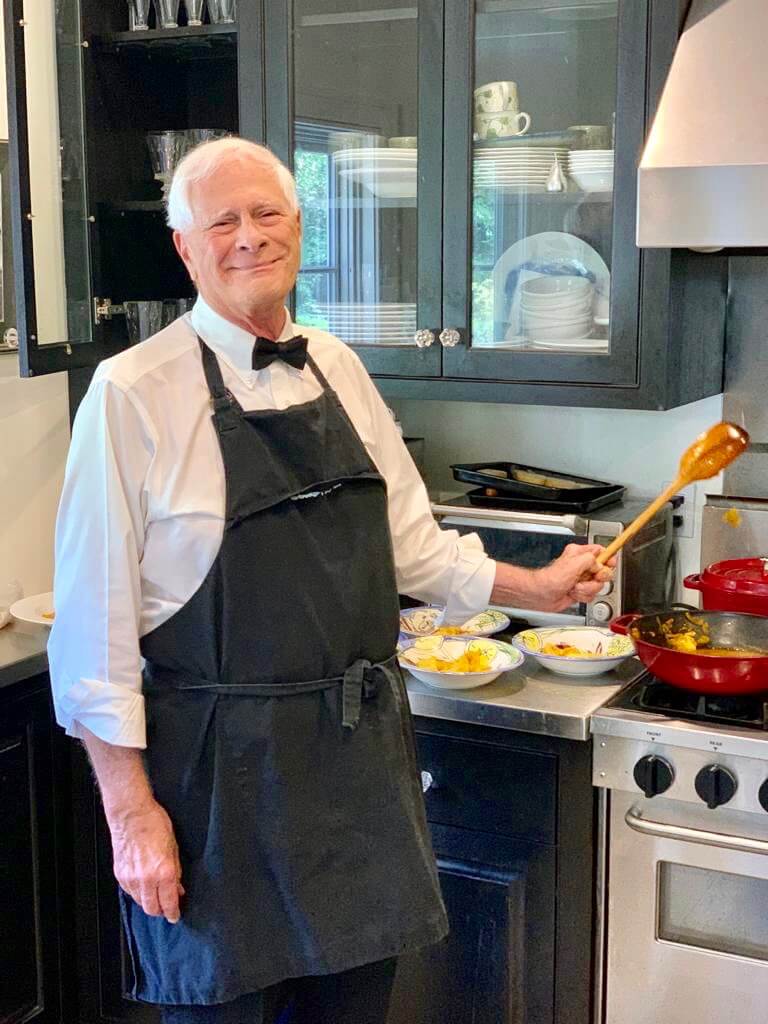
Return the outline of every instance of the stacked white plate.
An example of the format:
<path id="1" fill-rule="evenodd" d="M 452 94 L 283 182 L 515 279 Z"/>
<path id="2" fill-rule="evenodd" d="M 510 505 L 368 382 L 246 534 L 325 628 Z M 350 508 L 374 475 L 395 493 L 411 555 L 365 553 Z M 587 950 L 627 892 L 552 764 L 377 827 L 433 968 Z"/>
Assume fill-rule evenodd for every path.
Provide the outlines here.
<path id="1" fill-rule="evenodd" d="M 568 174 L 577 187 L 586 192 L 601 191 L 612 191 L 613 187 L 614 157 L 614 150 L 573 150 L 568 155 Z"/>
<path id="2" fill-rule="evenodd" d="M 564 169 L 568 150 L 566 146 L 527 146 L 515 144 L 508 147 L 502 145 L 491 148 L 476 148 L 474 152 L 474 182 L 476 186 L 514 190 L 544 191 L 556 157 L 560 157 L 561 165 Z"/>
<path id="3" fill-rule="evenodd" d="M 361 185 L 373 195 L 383 198 L 415 198 L 417 194 L 417 173 L 418 151 L 414 149 L 380 147 L 343 149 L 332 153 L 333 164 L 342 180 L 348 180 Z"/>
<path id="4" fill-rule="evenodd" d="M 403 344 L 412 343 L 416 327 L 416 303 L 388 303 L 370 304 L 341 302 L 328 304 L 318 304 L 318 309 L 321 314 L 327 317 L 330 331 L 345 341 L 372 344 Z"/>

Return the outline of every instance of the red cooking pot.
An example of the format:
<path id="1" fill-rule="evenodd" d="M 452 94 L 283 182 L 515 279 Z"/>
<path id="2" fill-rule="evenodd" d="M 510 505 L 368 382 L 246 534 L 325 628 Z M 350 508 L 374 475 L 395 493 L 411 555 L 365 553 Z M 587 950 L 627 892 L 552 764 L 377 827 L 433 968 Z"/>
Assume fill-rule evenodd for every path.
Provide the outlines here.
<path id="1" fill-rule="evenodd" d="M 668 683 L 703 694 L 737 695 L 768 690 L 768 618 L 746 614 L 690 610 L 670 610 L 648 615 L 631 614 L 620 616 L 609 625 L 613 632 L 630 636 L 634 643 L 638 657 L 655 676 Z M 710 647 L 734 649 L 750 648 L 765 651 L 766 655 L 723 657 L 677 651 L 667 644 L 662 628 L 662 623 L 674 633 L 694 631 L 699 638 L 708 637 Z"/>
<path id="2" fill-rule="evenodd" d="M 715 562 L 700 573 L 687 576 L 684 581 L 685 587 L 701 592 L 704 610 L 732 611 L 768 617 L 768 559 L 754 558 L 743 558 Z"/>

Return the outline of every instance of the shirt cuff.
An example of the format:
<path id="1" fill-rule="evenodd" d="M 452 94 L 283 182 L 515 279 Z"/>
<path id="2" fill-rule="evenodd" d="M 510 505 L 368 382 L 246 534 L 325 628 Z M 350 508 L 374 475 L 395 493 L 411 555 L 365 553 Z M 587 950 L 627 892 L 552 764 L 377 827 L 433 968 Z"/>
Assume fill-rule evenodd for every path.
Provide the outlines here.
<path id="1" fill-rule="evenodd" d="M 54 702 L 57 722 L 65 729 L 68 735 L 82 739 L 82 731 L 78 726 L 83 726 L 106 743 L 118 746 L 144 749 L 146 745 L 146 730 L 144 696 L 124 685 L 118 685 L 100 680 L 81 679 L 69 687 Z"/>
<path id="2" fill-rule="evenodd" d="M 456 566 L 443 620 L 445 624 L 460 624 L 487 609 L 495 581 L 496 563 L 481 550 L 471 549 L 463 551 Z"/>

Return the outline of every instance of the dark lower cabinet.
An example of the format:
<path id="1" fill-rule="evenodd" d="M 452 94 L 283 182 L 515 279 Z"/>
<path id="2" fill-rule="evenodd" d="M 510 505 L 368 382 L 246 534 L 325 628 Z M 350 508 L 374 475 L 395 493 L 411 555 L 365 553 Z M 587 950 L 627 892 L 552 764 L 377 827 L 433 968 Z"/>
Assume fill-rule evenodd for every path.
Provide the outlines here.
<path id="1" fill-rule="evenodd" d="M 589 744 L 429 719 L 417 719 L 417 744 L 427 811 L 451 930 L 444 942 L 400 958 L 388 1024 L 587 1024 L 591 1019 L 594 798 L 591 784 Z M 0 1024 L 160 1024 L 156 1008 L 125 998 L 130 976 L 113 873 L 110 838 L 88 761 L 79 745 L 66 740 L 52 722 L 47 679 L 43 676 L 0 694 Z"/>
<path id="2" fill-rule="evenodd" d="M 54 1024 L 62 1018 L 59 960 L 61 925 L 57 880 L 58 859 L 56 798 L 54 788 L 53 755 L 54 738 L 46 676 L 0 691 L 0 1024 L 31 1022 Z"/>

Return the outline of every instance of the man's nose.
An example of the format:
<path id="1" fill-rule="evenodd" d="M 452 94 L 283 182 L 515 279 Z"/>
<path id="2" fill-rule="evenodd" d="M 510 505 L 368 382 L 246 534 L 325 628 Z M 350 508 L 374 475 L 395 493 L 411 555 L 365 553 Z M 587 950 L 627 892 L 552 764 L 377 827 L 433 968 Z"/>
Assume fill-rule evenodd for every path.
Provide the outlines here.
<path id="1" fill-rule="evenodd" d="M 236 245 L 238 249 L 249 250 L 255 250 L 263 246 L 266 242 L 266 235 L 255 218 L 245 217 L 240 220 L 236 237 Z"/>

